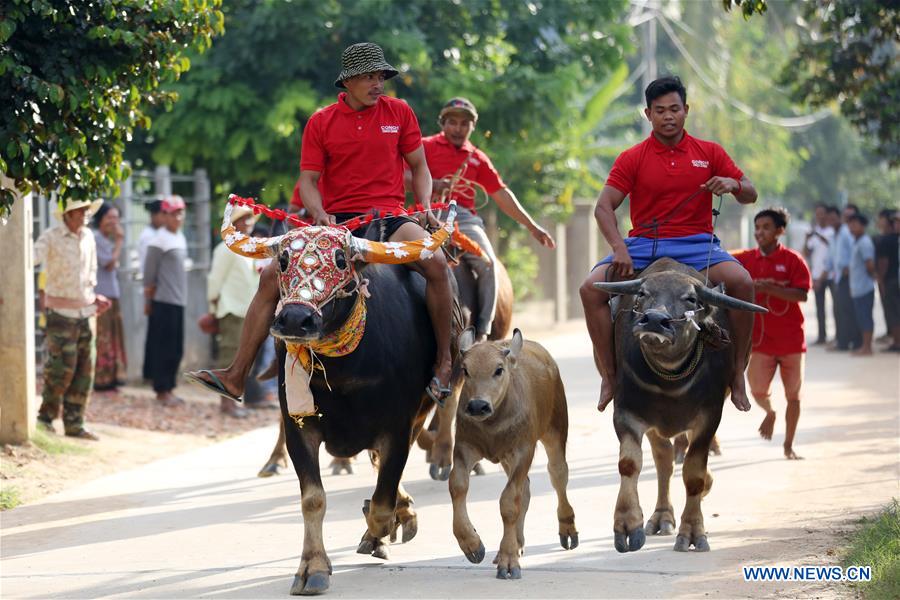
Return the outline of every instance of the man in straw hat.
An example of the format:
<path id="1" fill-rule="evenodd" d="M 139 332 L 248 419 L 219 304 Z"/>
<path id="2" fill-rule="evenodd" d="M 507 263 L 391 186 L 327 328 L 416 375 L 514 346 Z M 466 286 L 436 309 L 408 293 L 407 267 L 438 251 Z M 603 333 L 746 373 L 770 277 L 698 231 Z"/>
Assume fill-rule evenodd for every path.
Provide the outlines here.
<path id="1" fill-rule="evenodd" d="M 73 200 L 60 207 L 55 213 L 62 223 L 45 231 L 34 245 L 34 260 L 36 265 L 42 264 L 46 277 L 45 299 L 47 360 L 43 372 L 44 379 L 41 406 L 38 413 L 38 426 L 54 433 L 53 422 L 62 407 L 65 436 L 97 441 L 98 437 L 84 427 L 84 417 L 93 383 L 95 351 L 96 314 L 107 309 L 110 303 L 106 298 L 93 292 L 97 282 L 97 260 L 94 236 L 86 224 L 88 218 L 102 206 L 102 200 Z"/>
<path id="2" fill-rule="evenodd" d="M 463 260 L 477 275 L 479 313 L 475 317 L 476 341 L 485 340 L 490 333 L 497 302 L 497 283 L 493 265 L 496 260 L 493 249 L 484 229 L 484 223 L 477 213 L 475 205 L 475 186 L 480 187 L 497 205 L 506 214 L 527 228 L 538 242 L 548 248 L 555 248 L 555 242 L 548 232 L 538 225 L 519 202 L 514 193 L 507 187 L 487 155 L 468 140 L 476 127 L 478 114 L 474 104 L 466 98 L 456 97 L 448 101 L 441 110 L 438 121 L 442 132 L 422 139 L 427 162 L 433 181 L 433 198 L 441 198 L 445 191 L 449 194 L 447 200 L 456 200 L 460 208 L 457 218 L 460 230 L 478 243 L 491 260 L 487 261 L 469 254 L 464 255 Z M 462 167 L 460 177 L 450 191 L 451 180 Z"/>
<path id="3" fill-rule="evenodd" d="M 412 186 L 427 208 L 430 203 L 432 180 L 426 163 L 416 116 L 407 103 L 384 95 L 384 81 L 397 75 L 398 71 L 385 60 L 382 49 L 374 43 L 356 43 L 342 53 L 342 69 L 334 83 L 341 91 L 336 102 L 318 111 L 309 120 L 303 132 L 299 191 L 306 209 L 316 225 L 331 225 L 371 211 L 400 213 L 404 205 L 403 162 L 407 162 L 412 173 Z M 259 288 L 246 318 L 237 355 L 228 369 L 188 373 L 189 378 L 217 391 L 236 398 L 242 393 L 245 379 L 258 349 L 265 339 L 278 299 L 277 265 L 272 264 L 262 273 Z M 452 299 L 448 267 L 443 254 L 437 253 L 432 258 L 408 265 L 426 278 L 426 300 L 437 343 L 434 377 L 425 391 L 434 399 L 443 401 L 448 395 L 451 370 L 450 340 Z M 407 217 L 391 217 L 377 222 L 385 239 L 392 241 L 418 240 L 427 235 L 417 222 Z M 429 210 L 426 217 L 433 224 L 437 223 Z"/>

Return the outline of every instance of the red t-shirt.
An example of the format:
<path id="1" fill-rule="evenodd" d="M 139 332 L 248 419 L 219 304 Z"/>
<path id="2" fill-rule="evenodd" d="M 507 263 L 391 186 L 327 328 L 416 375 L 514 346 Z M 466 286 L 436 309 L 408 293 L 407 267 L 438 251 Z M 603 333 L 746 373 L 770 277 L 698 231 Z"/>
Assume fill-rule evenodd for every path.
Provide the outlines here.
<path id="1" fill-rule="evenodd" d="M 744 175 L 720 145 L 692 137 L 685 131 L 682 140 L 674 147 L 665 146 L 651 134 L 646 140 L 622 152 L 615 162 L 605 183 L 630 196 L 630 210 L 633 227 L 628 236 L 654 237 L 654 228 L 647 226 L 656 218 L 659 224 L 658 238 L 672 238 L 712 232 L 712 193 L 704 190 L 675 211 L 677 206 L 688 198 L 713 176 L 723 176 L 740 180 Z"/>
<path id="2" fill-rule="evenodd" d="M 356 111 L 345 103 L 346 93 L 340 93 L 337 102 L 318 111 L 310 117 L 303 132 L 300 169 L 321 172 L 325 180 L 323 186 L 323 208 L 330 213 L 360 213 L 375 209 L 386 211 L 402 210 L 405 198 L 403 184 L 403 155 L 416 150 L 421 144 L 421 134 L 415 114 L 404 101 L 386 96 L 380 96 L 375 106 Z"/>
<path id="3" fill-rule="evenodd" d="M 467 161 L 461 177 L 478 184 L 489 196 L 506 186 L 487 155 L 468 141 L 460 149 L 453 145 L 442 133 L 424 138 L 422 141 L 428 166 L 434 180 L 453 176 L 463 163 Z M 457 186 L 450 198 L 456 200 L 459 205 L 475 213 L 475 199 L 474 190 L 466 190 L 465 186 Z"/>
<path id="4" fill-rule="evenodd" d="M 791 302 L 765 294 L 757 293 L 755 303 L 770 309 L 766 314 L 755 314 L 752 351 L 777 356 L 805 352 L 806 346 L 803 327 L 804 317 L 798 302 Z M 811 274 L 801 254 L 780 244 L 770 255 L 764 255 L 760 249 L 745 250 L 734 253 L 735 258 L 747 269 L 753 280 L 770 279 L 780 283 L 789 288 L 809 290 L 811 286 Z"/>

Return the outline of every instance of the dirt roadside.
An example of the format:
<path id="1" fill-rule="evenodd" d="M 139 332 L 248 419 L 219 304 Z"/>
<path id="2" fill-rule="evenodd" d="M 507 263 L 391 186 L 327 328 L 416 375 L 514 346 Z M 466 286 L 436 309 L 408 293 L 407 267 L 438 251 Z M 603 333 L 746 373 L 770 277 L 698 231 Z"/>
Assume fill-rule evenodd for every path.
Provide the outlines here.
<path id="1" fill-rule="evenodd" d="M 237 419 L 221 413 L 218 399 L 199 388 L 185 385 L 178 389 L 179 395 L 187 401 L 184 405 L 172 408 L 158 406 L 150 389 L 126 386 L 117 393 L 93 393 L 87 415 L 87 426 L 101 438 L 98 443 L 64 437 L 61 433 L 61 422 L 54 423 L 58 434 L 39 435 L 35 440 L 24 445 L 4 445 L 0 456 L 0 484 L 5 492 L 17 498 L 18 505 L 27 504 L 72 486 L 116 472 L 217 442 L 248 431 L 273 424 L 278 418 L 278 411 L 269 409 L 250 410 L 247 418 Z"/>

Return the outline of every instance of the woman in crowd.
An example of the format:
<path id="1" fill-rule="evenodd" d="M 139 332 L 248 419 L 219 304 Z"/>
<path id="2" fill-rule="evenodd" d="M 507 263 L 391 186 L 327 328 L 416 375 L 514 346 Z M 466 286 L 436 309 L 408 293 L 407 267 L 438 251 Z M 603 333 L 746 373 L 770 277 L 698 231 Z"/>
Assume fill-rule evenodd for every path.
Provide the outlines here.
<path id="1" fill-rule="evenodd" d="M 120 224 L 118 208 L 109 203 L 104 203 L 95 214 L 93 218 L 98 263 L 96 293 L 107 297 L 112 303 L 111 308 L 98 316 L 97 321 L 94 389 L 98 391 L 113 391 L 125 383 L 127 364 L 124 340 L 124 333 L 119 300 L 120 292 L 117 274 L 124 237 L 124 232 Z"/>

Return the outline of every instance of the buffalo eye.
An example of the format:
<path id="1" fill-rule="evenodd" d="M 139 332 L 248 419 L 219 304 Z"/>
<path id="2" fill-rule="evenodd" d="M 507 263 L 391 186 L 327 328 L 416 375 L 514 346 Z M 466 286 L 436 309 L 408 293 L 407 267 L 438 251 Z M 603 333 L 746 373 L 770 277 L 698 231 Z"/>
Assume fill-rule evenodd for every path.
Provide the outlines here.
<path id="1" fill-rule="evenodd" d="M 344 250 L 339 249 L 335 251 L 335 255 L 334 257 L 336 266 L 341 270 L 346 270 L 347 266 L 346 256 Z"/>
<path id="2" fill-rule="evenodd" d="M 498 367 L 495 371 L 493 375 L 494 377 L 498 377 L 502 375 L 504 370 L 503 367 Z"/>
<path id="3" fill-rule="evenodd" d="M 690 296 L 685 298 L 685 301 L 695 305 L 697 304 L 697 298 L 692 296 Z"/>
<path id="4" fill-rule="evenodd" d="M 283 272 L 287 270 L 289 265 L 289 256 L 287 251 L 283 251 L 279 256 L 279 266 L 281 271 Z"/>
<path id="5" fill-rule="evenodd" d="M 470 377 L 469 373 L 465 367 L 463 367 L 462 370 L 465 377 L 468 378 Z"/>

